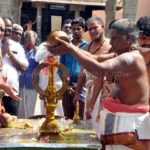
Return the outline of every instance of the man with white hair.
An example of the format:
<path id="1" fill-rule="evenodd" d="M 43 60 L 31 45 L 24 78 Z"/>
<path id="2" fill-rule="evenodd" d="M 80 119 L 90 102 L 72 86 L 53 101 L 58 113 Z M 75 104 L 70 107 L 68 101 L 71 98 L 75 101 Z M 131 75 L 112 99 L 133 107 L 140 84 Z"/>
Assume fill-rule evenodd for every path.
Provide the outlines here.
<path id="1" fill-rule="evenodd" d="M 35 115 L 35 107 L 37 99 L 37 94 L 38 94 L 35 90 L 32 84 L 32 74 L 34 70 L 37 66 L 39 63 L 38 64 L 35 60 L 35 55 L 37 50 L 36 46 L 37 34 L 32 30 L 28 30 L 25 32 L 24 39 L 24 46 L 25 54 L 28 60 L 29 64 L 29 65 L 25 71 L 21 73 L 20 78 L 19 76 L 20 95 L 22 98 L 22 100 L 19 105 L 18 116 L 18 117 L 22 118 L 26 118 L 31 117 L 34 115 Z"/>
<path id="2" fill-rule="evenodd" d="M 117 150 L 133 150 L 131 149 L 150 150 L 150 133 L 149 102 L 149 82 L 147 70 L 144 58 L 140 53 L 138 49 L 137 41 L 138 35 L 138 30 L 135 23 L 128 19 L 121 19 L 112 24 L 110 32 L 112 49 L 119 55 L 114 58 L 110 59 L 103 62 L 98 62 L 94 56 L 84 51 L 79 50 L 79 48 L 72 45 L 58 38 L 55 39 L 61 44 L 56 47 L 51 47 L 47 46 L 48 50 L 55 55 L 67 53 L 72 54 L 87 70 L 95 75 L 100 76 L 104 75 L 116 78 L 117 83 L 117 87 L 113 97 L 108 97 L 102 100 L 103 109 L 100 114 L 100 120 L 101 132 L 100 139 L 103 145 L 103 149 L 110 150 L 114 149 Z"/>

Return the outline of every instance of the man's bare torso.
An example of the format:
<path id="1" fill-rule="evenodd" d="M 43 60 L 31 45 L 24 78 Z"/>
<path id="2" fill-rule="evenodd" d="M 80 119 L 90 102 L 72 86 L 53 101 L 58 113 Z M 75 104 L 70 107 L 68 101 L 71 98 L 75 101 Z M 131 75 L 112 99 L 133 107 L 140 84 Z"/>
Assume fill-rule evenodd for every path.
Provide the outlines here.
<path id="1" fill-rule="evenodd" d="M 149 98 L 149 80 L 147 74 L 144 73 L 147 72 L 146 66 L 143 57 L 139 54 L 141 53 L 135 52 L 129 52 L 129 55 L 133 57 L 133 58 L 134 59 L 130 67 L 124 68 L 124 72 L 116 72 L 116 75 L 115 73 L 118 83 L 119 90 L 117 93 L 116 97 L 118 97 L 121 101 L 122 103 L 130 105 L 141 103 L 139 104 L 148 104 Z"/>

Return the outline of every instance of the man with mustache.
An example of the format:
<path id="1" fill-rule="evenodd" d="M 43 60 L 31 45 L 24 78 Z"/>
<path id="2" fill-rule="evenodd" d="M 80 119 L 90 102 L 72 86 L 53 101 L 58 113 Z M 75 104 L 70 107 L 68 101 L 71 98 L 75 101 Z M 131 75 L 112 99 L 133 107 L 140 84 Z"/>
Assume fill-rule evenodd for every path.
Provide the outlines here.
<path id="1" fill-rule="evenodd" d="M 148 77 L 147 70 L 144 58 L 138 50 L 137 40 L 138 36 L 138 30 L 135 23 L 128 19 L 121 19 L 112 24 L 110 31 L 111 40 L 110 41 L 113 50 L 117 52 L 118 56 L 108 60 L 102 62 L 98 62 L 93 55 L 88 53 L 85 51 L 80 51 L 79 48 L 64 41 L 57 38 L 57 41 L 61 44 L 56 47 L 47 47 L 49 51 L 55 55 L 61 55 L 65 53 L 68 53 L 72 55 L 79 61 L 82 66 L 95 75 L 99 76 L 104 75 L 111 75 L 116 77 L 117 83 L 117 89 L 115 97 L 108 97 L 102 100 L 103 109 L 100 113 L 101 117 L 100 118 L 101 136 L 100 139 L 104 149 L 127 150 L 138 149 L 142 150 L 146 150 L 150 149 L 150 136 L 149 132 L 150 128 L 149 107 L 149 83 Z"/>
<path id="2" fill-rule="evenodd" d="M 3 94 L 3 90 L 5 92 L 11 97 L 17 100 L 21 100 L 19 99 L 21 98 L 15 95 L 16 90 L 11 86 L 7 84 L 2 80 L 4 78 L 0 77 L 0 89 L 2 92 Z M 1 49 L 2 45 L 2 41 L 4 37 L 5 25 L 5 24 L 2 18 L 0 16 L 0 73 L 3 69 L 2 56 L 1 52 L 2 53 Z M 5 127 L 7 125 L 7 121 L 4 115 L 3 115 L 5 112 L 4 108 L 1 103 L 1 98 L 0 100 L 0 128 L 3 127 Z"/>
<path id="3" fill-rule="evenodd" d="M 137 22 L 137 26 L 139 29 L 140 30 L 138 40 L 139 45 L 140 49 L 141 52 L 145 60 L 146 64 L 149 77 L 149 83 L 150 81 L 150 16 L 144 16 L 140 18 L 139 19 Z"/>
<path id="4" fill-rule="evenodd" d="M 97 98 L 100 94 L 100 92 L 102 85 L 103 81 L 103 77 L 98 77 L 98 78 L 94 76 L 90 73 L 84 69 L 82 69 L 78 77 L 78 81 L 76 90 L 75 95 L 74 102 L 76 105 L 77 101 L 79 101 L 82 88 L 84 84 L 87 89 L 86 95 L 85 98 L 84 118 L 85 119 L 90 119 L 92 118 L 91 123 L 95 122 L 95 117 L 97 113 L 97 109 L 96 105 L 98 102 Z M 87 21 L 87 28 L 92 41 L 84 47 L 85 50 L 92 54 L 96 55 L 105 54 L 105 55 L 109 52 L 111 47 L 109 43 L 109 39 L 107 39 L 104 35 L 104 31 L 105 27 L 103 21 L 100 17 L 94 16 L 92 17 L 90 17 Z M 97 82 L 99 83 L 97 86 Z M 94 95 L 94 99 L 93 97 L 92 95 Z M 95 100 L 92 100 L 93 99 Z M 92 113 L 92 116 L 91 115 Z"/>
<path id="5" fill-rule="evenodd" d="M 15 87 L 16 90 L 19 91 L 19 78 L 20 72 L 26 70 L 26 69 L 28 66 L 28 61 L 25 55 L 24 49 L 23 48 L 20 43 L 16 42 L 11 39 L 12 27 L 12 23 L 10 19 L 8 18 L 4 18 L 5 28 L 4 37 L 2 41 L 2 45 L 1 50 L 2 48 L 3 64 L 3 72 L 2 70 L 3 75 L 7 78 L 7 83 L 11 86 Z M 19 101 L 17 101 L 11 97 L 9 95 L 5 94 L 2 99 L 6 112 L 7 112 L 13 115 L 17 115 L 18 113 L 18 111 Z M 20 93 L 18 92 L 15 94 L 17 95 Z"/>

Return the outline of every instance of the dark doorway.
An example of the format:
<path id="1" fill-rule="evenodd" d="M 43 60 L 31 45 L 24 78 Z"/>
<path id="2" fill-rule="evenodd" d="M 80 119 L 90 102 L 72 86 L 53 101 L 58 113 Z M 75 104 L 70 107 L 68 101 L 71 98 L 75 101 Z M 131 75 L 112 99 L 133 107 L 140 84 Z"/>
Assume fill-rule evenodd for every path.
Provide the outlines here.
<path id="1" fill-rule="evenodd" d="M 72 19 L 74 18 L 74 12 L 69 11 L 69 5 L 60 5 L 50 4 L 52 5 L 47 5 L 47 7 L 42 9 L 42 41 L 46 40 L 46 39 L 48 35 L 51 31 L 51 24 L 52 26 L 51 20 L 51 16 L 60 16 L 62 20 L 62 22 L 67 19 L 69 18 Z"/>
<path id="2" fill-rule="evenodd" d="M 35 32 L 36 30 L 36 23 L 33 22 L 36 22 L 36 18 L 37 10 L 35 7 L 33 7 L 31 2 L 23 2 L 23 4 L 21 10 L 21 24 L 24 28 L 24 30 L 26 30 L 26 26 L 25 25 L 30 21 L 33 23 L 32 28 Z"/>

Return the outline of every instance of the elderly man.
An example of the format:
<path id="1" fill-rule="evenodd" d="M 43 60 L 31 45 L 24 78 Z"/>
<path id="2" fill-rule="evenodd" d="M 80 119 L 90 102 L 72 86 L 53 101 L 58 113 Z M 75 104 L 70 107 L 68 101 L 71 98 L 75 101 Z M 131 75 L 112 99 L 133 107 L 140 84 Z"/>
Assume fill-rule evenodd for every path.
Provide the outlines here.
<path id="1" fill-rule="evenodd" d="M 10 38 L 12 31 L 13 22 L 12 21 L 10 18 L 3 18 L 5 25 L 4 39 Z"/>
<path id="2" fill-rule="evenodd" d="M 18 71 L 22 71 L 26 69 L 28 65 L 28 61 L 25 55 L 24 50 L 21 45 L 21 44 L 10 39 L 11 34 L 8 34 L 5 29 L 4 39 L 3 37 L 2 46 L 3 64 L 3 71 L 2 73 L 6 76 L 7 80 L 7 83 L 11 86 L 13 86 L 17 89 L 15 90 L 19 91 L 19 78 L 20 72 Z M 7 112 L 13 115 L 17 115 L 18 111 L 19 101 L 17 101 L 8 95 L 6 93 L 3 97 L 3 103 L 6 110 L 6 112 Z M 11 24 L 9 19 L 6 19 L 4 20 L 6 29 L 9 29 Z M 17 91 L 16 95 L 18 95 L 18 93 Z"/>
<path id="3" fill-rule="evenodd" d="M 8 95 L 11 95 L 9 96 L 17 100 L 20 100 L 20 97 L 16 96 L 14 92 L 16 92 L 16 91 L 13 87 L 8 85 L 1 80 L 0 85 L 0 89 L 4 90 Z M 1 68 L 0 71 L 4 70 L 3 69 L 2 58 L 1 53 L 2 41 L 4 37 L 5 25 L 5 24 L 2 18 L 0 16 L 0 64 Z"/>
<path id="4" fill-rule="evenodd" d="M 145 61 L 143 57 L 138 50 L 137 43 L 138 31 L 135 24 L 131 21 L 127 19 L 121 19 L 112 24 L 110 32 L 112 48 L 118 53 L 118 56 L 100 63 L 96 60 L 95 56 L 92 55 L 84 51 L 80 51 L 77 47 L 63 41 L 57 38 L 61 45 L 55 48 L 49 47 L 48 48 L 51 53 L 55 54 L 69 53 L 76 57 L 81 64 L 85 68 L 92 73 L 98 76 L 104 75 L 108 75 L 116 78 L 117 82 L 117 86 L 114 97 L 105 98 L 102 102 L 103 108 L 101 112 L 100 122 L 101 130 L 101 141 L 104 148 L 108 149 L 123 150 L 137 149 L 146 150 L 150 149 L 149 144 L 150 136 L 149 132 L 150 128 L 149 107 L 149 81 Z"/>
<path id="5" fill-rule="evenodd" d="M 97 113 L 97 103 L 96 104 L 95 103 L 96 100 L 100 92 L 102 85 L 103 78 L 101 77 L 97 78 L 90 73 L 88 72 L 84 69 L 85 70 L 81 70 L 79 75 L 78 77 L 78 81 L 76 90 L 75 95 L 74 101 L 75 105 L 76 103 L 80 98 L 82 88 L 86 79 L 86 83 L 85 85 L 87 89 L 87 92 L 85 100 L 85 112 L 84 116 L 86 119 L 91 117 L 90 110 L 92 111 L 94 107 L 94 103 L 95 105 L 95 108 L 92 114 L 93 114 L 92 124 L 93 123 L 95 122 L 95 113 Z M 103 54 L 105 54 L 109 52 L 111 47 L 109 43 L 109 40 L 105 38 L 104 33 L 104 25 L 103 20 L 99 17 L 94 17 L 96 16 L 89 18 L 87 21 L 87 28 L 89 32 L 90 36 L 92 40 L 89 44 L 86 45 L 84 49 L 89 52 L 96 55 Z M 89 105 L 91 102 L 93 92 L 95 96 L 96 95 L 94 98 L 94 102 L 91 108 L 89 108 Z M 97 86 L 97 82 L 99 83 Z M 98 102 L 100 100 L 96 101 Z"/>
<path id="6" fill-rule="evenodd" d="M 0 88 L 2 92 L 2 90 L 4 91 L 13 98 L 17 100 L 21 100 L 20 99 L 17 95 L 16 97 L 14 91 L 16 90 L 11 86 L 7 85 L 4 81 L 3 83 L 1 79 L 0 84 Z M 1 41 L 3 40 L 5 28 L 5 24 L 2 18 L 0 16 L 0 56 L 1 56 L 1 49 L 2 44 Z M 3 108 L 2 104 L 1 106 L 1 101 L 0 104 L 0 127 L 5 127 L 7 123 L 6 120 L 6 119 L 3 115 L 3 114 L 5 111 Z M 1 70 L 0 70 L 1 72 L 3 68 L 2 67 L 2 57 L 1 57 L 0 58 L 0 62 Z M 2 80 L 2 77 L 1 78 Z"/>
<path id="7" fill-rule="evenodd" d="M 26 58 L 28 59 L 29 65 L 27 69 L 23 72 L 21 74 L 19 78 L 20 95 L 22 98 L 22 100 L 19 105 L 18 113 L 18 117 L 23 118 L 27 118 L 33 116 L 34 116 L 35 112 L 35 107 L 37 99 L 37 93 L 34 88 L 32 84 L 32 74 L 34 70 L 37 66 L 39 63 L 38 64 L 35 60 L 35 55 L 37 50 L 36 45 L 37 35 L 35 31 L 29 30 L 30 31 L 26 31 L 24 37 L 25 40 L 24 47 Z"/>

